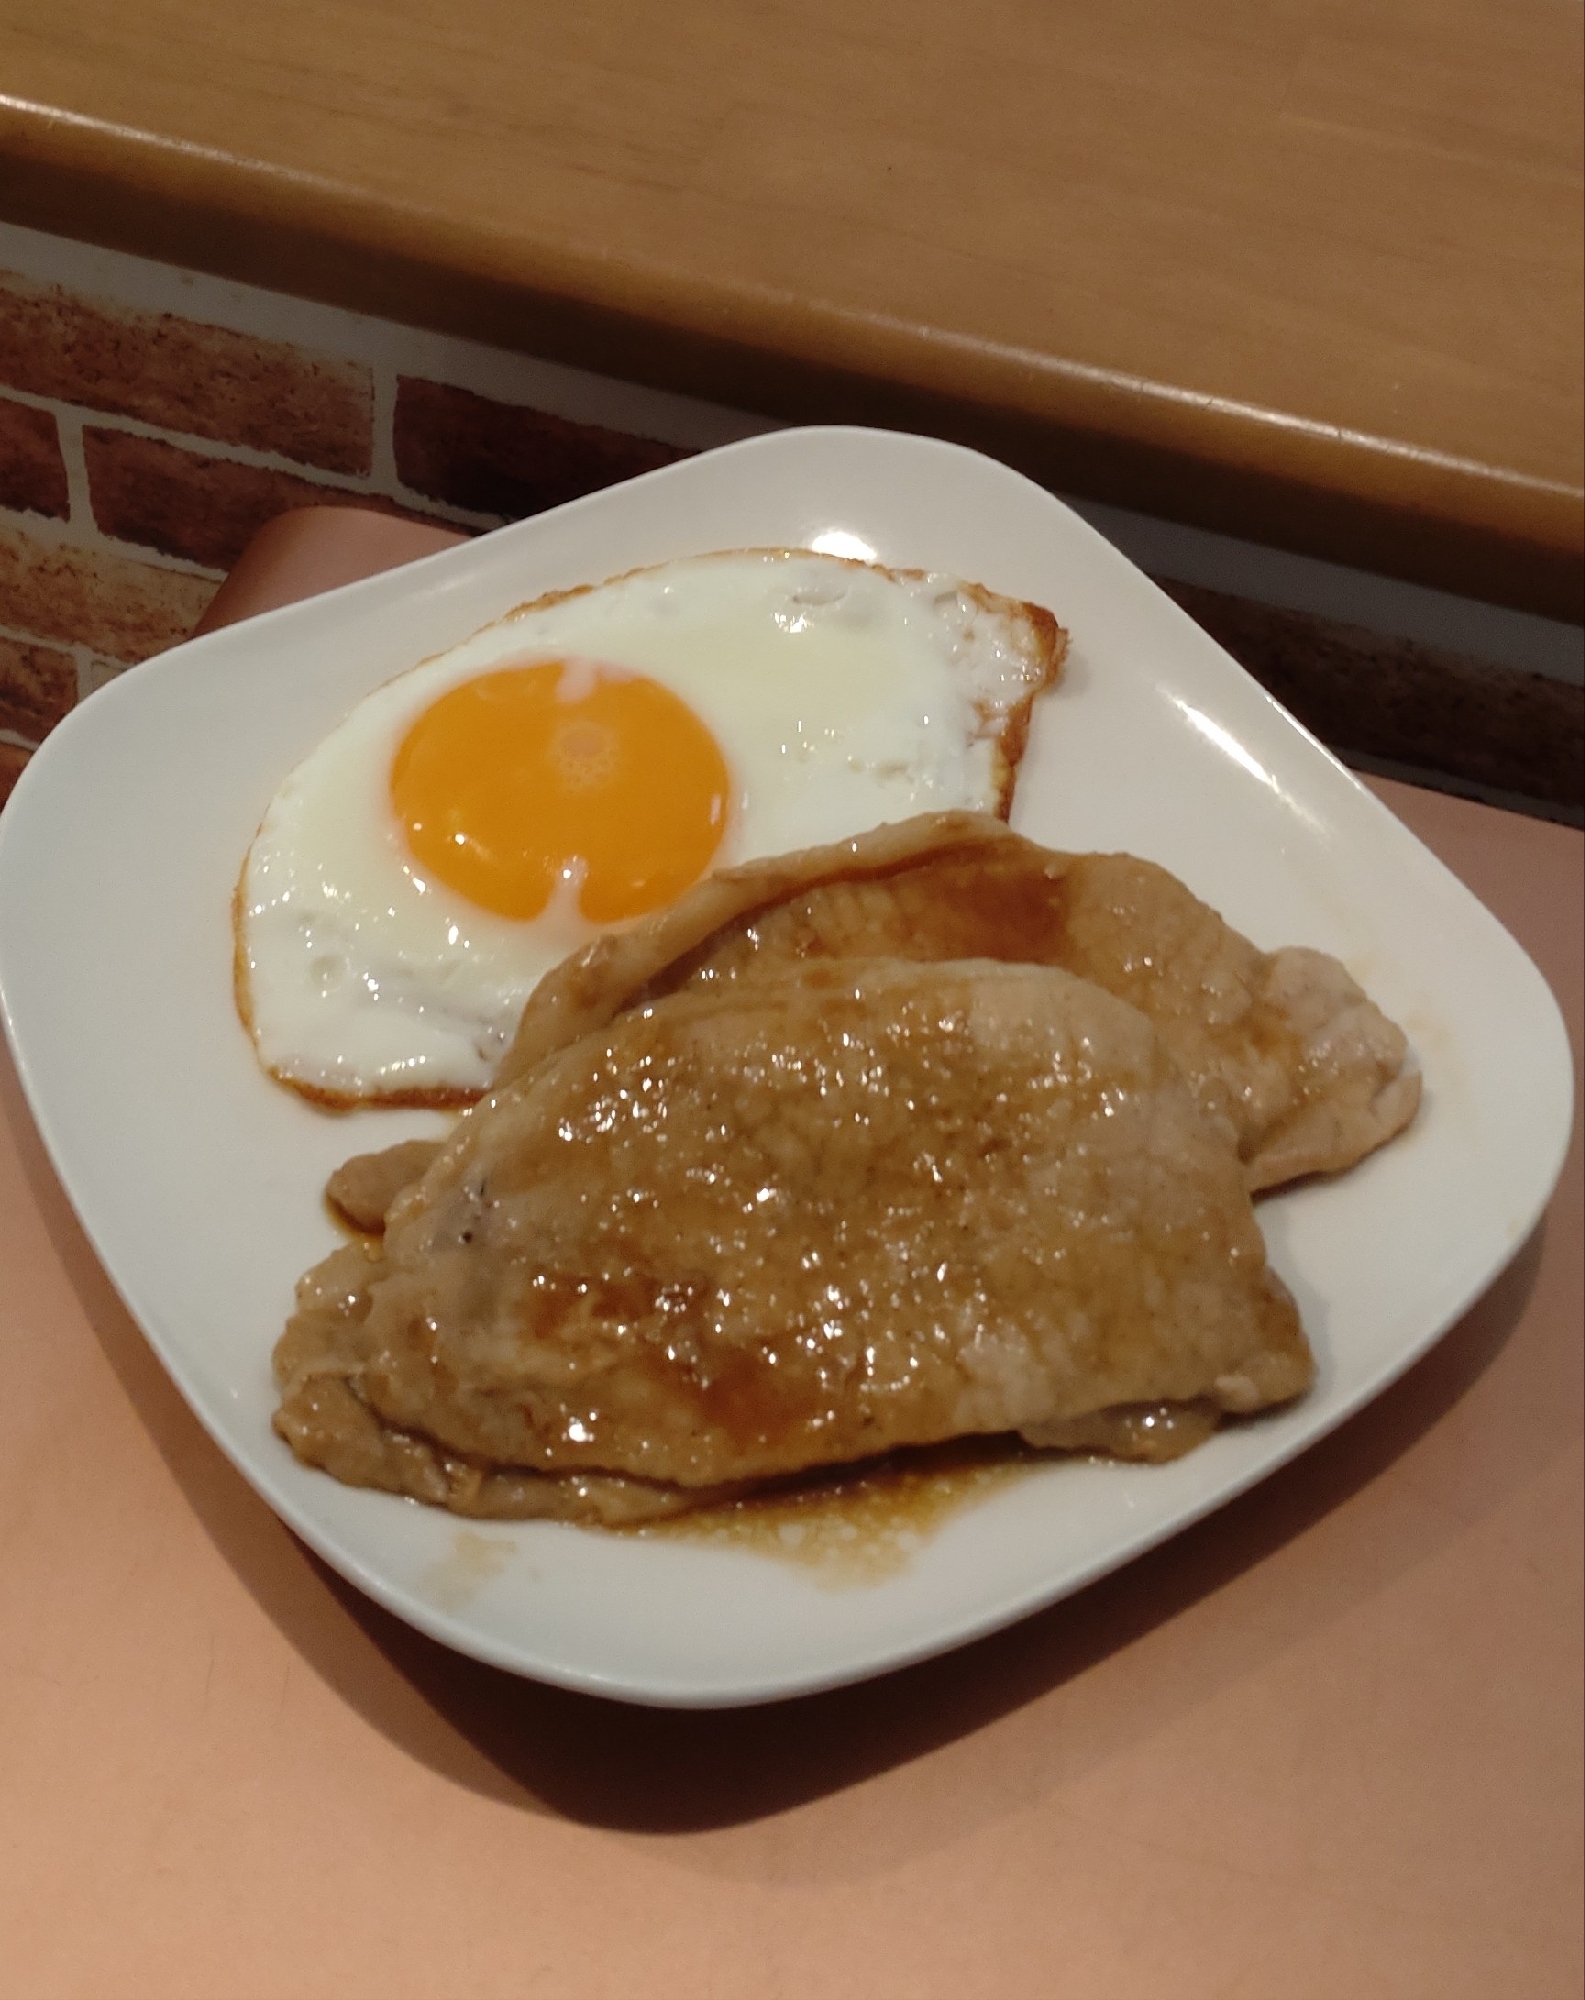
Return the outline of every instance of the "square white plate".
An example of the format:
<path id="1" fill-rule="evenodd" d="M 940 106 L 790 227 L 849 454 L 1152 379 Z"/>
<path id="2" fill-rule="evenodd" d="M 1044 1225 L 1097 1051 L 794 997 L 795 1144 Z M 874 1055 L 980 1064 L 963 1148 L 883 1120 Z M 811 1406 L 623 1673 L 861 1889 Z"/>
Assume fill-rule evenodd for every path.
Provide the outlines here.
<path id="1" fill-rule="evenodd" d="M 0 996 L 24 1084 L 55 1166 L 106 1268 L 189 1404 L 245 1478 L 335 1569 L 422 1630 L 485 1661 L 574 1687 L 666 1705 L 729 1705 L 830 1686 L 942 1650 L 1058 1599 L 1213 1509 L 1338 1424 L 1421 1355 L 1511 1257 L 1545 1206 L 1569 1136 L 1571 1057 L 1551 991 L 1508 934 L 1432 856 L 1143 575 L 1058 501 L 995 462 L 941 443 L 894 434 L 824 429 L 779 432 L 687 461 L 388 574 L 191 642 L 116 680 L 70 716 L 33 759 L 0 822 Z M 1073 635 L 1066 681 L 1041 706 L 1016 800 L 1015 825 L 1055 847 L 1128 850 L 1164 863 L 1262 946 L 1304 942 L 1338 954 L 1410 1036 L 1427 1080 L 1424 1110 L 1411 1133 L 1347 1177 L 1265 1201 L 1260 1211 L 1274 1263 L 1294 1289 L 1320 1362 L 1318 1386 L 1296 1409 L 1235 1429 L 1165 1468 L 1056 1463 L 1006 1483 L 948 1520 L 896 1575 L 834 1590 L 815 1572 L 743 1550 L 537 1524 L 476 1526 L 303 1469 L 272 1434 L 270 1357 L 299 1273 L 332 1246 L 321 1183 L 341 1158 L 440 1122 L 416 1113 L 326 1117 L 264 1079 L 232 1009 L 229 898 L 242 855 L 279 780 L 364 691 L 540 592 L 711 548 L 812 544 L 836 534 L 854 537 L 889 564 L 945 570 L 1051 606 Z"/>

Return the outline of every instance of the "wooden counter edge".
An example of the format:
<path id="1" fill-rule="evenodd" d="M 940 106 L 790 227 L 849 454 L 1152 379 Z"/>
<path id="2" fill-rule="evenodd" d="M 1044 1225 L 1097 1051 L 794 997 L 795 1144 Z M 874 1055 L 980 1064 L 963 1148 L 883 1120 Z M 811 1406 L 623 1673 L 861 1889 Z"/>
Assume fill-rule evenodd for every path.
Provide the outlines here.
<path id="1" fill-rule="evenodd" d="M 1050 487 L 1556 618 L 1585 619 L 1585 491 L 1146 380 L 743 287 L 706 288 L 529 244 L 504 231 L 467 230 L 433 212 L 384 202 L 359 191 L 24 103 L 0 100 L 0 218 L 29 227 L 794 421 L 852 422 L 928 432 L 982 449 Z"/>

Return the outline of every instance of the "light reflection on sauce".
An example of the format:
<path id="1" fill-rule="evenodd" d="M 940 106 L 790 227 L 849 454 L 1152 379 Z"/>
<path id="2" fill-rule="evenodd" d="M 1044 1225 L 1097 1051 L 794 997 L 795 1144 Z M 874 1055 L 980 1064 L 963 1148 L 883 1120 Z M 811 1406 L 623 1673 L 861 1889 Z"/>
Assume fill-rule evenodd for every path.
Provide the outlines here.
<path id="1" fill-rule="evenodd" d="M 859 1467 L 851 1467 L 634 1530 L 644 1538 L 682 1540 L 772 1557 L 811 1571 L 822 1588 L 838 1589 L 876 1582 L 900 1572 L 923 1543 L 953 1515 L 975 1504 L 1053 1454 L 1036 1452 L 1007 1438 L 967 1440 L 897 1454 Z"/>
<path id="2" fill-rule="evenodd" d="M 821 1588 L 838 1589 L 878 1582 L 896 1574 L 944 1523 L 1044 1463 L 1080 1458 L 1167 1462 L 1200 1444 L 1216 1426 L 1216 1415 L 1204 1404 L 1132 1406 L 1082 1421 L 1088 1434 L 1076 1450 L 1036 1450 L 1014 1437 L 968 1438 L 896 1452 L 884 1458 L 780 1484 L 733 1502 L 624 1531 L 643 1538 L 680 1540 L 774 1558 L 811 1571 Z"/>

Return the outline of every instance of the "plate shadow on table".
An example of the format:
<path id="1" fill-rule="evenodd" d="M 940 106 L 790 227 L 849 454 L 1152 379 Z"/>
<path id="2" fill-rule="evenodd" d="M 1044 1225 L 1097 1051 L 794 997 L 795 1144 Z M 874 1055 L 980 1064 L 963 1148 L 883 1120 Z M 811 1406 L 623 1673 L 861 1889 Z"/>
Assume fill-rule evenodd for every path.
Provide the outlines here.
<path id="1" fill-rule="evenodd" d="M 635 1833 L 688 1833 L 750 1822 L 858 1784 L 975 1733 L 1030 1702 L 1054 1694 L 1239 1579 L 1369 1485 L 1468 1394 L 1505 1348 L 1536 1282 L 1544 1222 L 1489 1291 L 1428 1356 L 1372 1406 L 1241 1498 L 1131 1564 L 1018 1624 L 940 1657 L 857 1685 L 753 1708 L 694 1712 L 649 1709 L 535 1686 L 461 1659 L 399 1623 L 338 1578 L 327 1579 L 351 1616 L 512 1786 L 577 1821 Z M 1140 1701 L 1064 1737 L 1055 1759 L 1065 1777 L 1095 1767 L 1124 1746 L 1147 1739 L 1217 1689 L 1219 1669 L 1202 1649 L 1186 1656 L 1178 1676 L 1152 1677 Z M 1241 1630 L 1242 1665 L 1293 1642 L 1292 1626 L 1265 1634 Z M 1336 1596 L 1307 1601 L 1296 1616 L 1320 1626 L 1340 1615 L 1349 1599 Z M 890 1835 L 911 1847 L 930 1847 L 949 1830 L 915 1826 Z M 1379 1566 L 1357 1583 L 1360 1595 L 1380 1590 L 1385 1579 Z M 1424 1543 L 1399 1549 L 1404 1566 L 1426 1555 Z"/>
<path id="2" fill-rule="evenodd" d="M 6 1076 L 0 1098 L 51 1240 L 109 1364 L 211 1542 L 303 1661 L 372 1727 L 446 1779 L 503 1802 L 626 1833 L 683 1834 L 747 1824 L 855 1785 L 935 1751 L 1065 1687 L 1240 1579 L 1370 1485 L 1463 1399 L 1504 1351 L 1535 1284 L 1546 1230 L 1544 1220 L 1484 1296 L 1424 1359 L 1364 1411 L 1252 1490 L 1118 1572 L 1014 1626 L 941 1657 L 855 1686 L 753 1708 L 717 1711 L 656 1710 L 547 1687 L 464 1658 L 413 1630 L 363 1596 L 312 1555 L 250 1490 L 199 1426 L 115 1293 L 57 1182 L 13 1080 Z M 1151 1677 L 1140 1698 L 1097 1729 L 1064 1732 L 1063 1769 L 1074 1775 L 1155 1732 L 1213 1689 L 1213 1667 L 1189 1653 L 1185 1672 Z M 1292 1629 L 1243 1635 L 1245 1658 L 1292 1643 Z M 1296 1614 L 1319 1626 L 1340 1614 L 1347 1599 L 1305 1601 Z M 897 1828 L 894 1838 L 929 1848 L 946 1829 Z M 1396 1559 L 1405 1566 L 1428 1552 L 1401 1542 Z M 1360 1593 L 1382 1587 L 1380 1564 L 1358 1582 Z"/>

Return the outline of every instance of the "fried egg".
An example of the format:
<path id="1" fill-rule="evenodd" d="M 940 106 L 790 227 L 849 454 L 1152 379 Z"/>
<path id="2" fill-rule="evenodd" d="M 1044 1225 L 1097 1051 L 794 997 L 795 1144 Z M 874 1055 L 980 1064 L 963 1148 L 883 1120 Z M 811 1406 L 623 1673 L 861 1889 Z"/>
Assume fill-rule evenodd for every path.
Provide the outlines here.
<path id="1" fill-rule="evenodd" d="M 1007 810 L 1031 700 L 1058 672 L 1064 639 L 1050 614 L 967 583 L 804 552 L 726 553 L 681 560 L 531 603 L 365 696 L 284 781 L 266 812 L 242 869 L 234 909 L 237 1005 L 266 1070 L 320 1103 L 461 1104 L 481 1095 L 539 977 L 594 936 L 663 907 L 714 867 L 843 838 L 925 810 Z"/>

